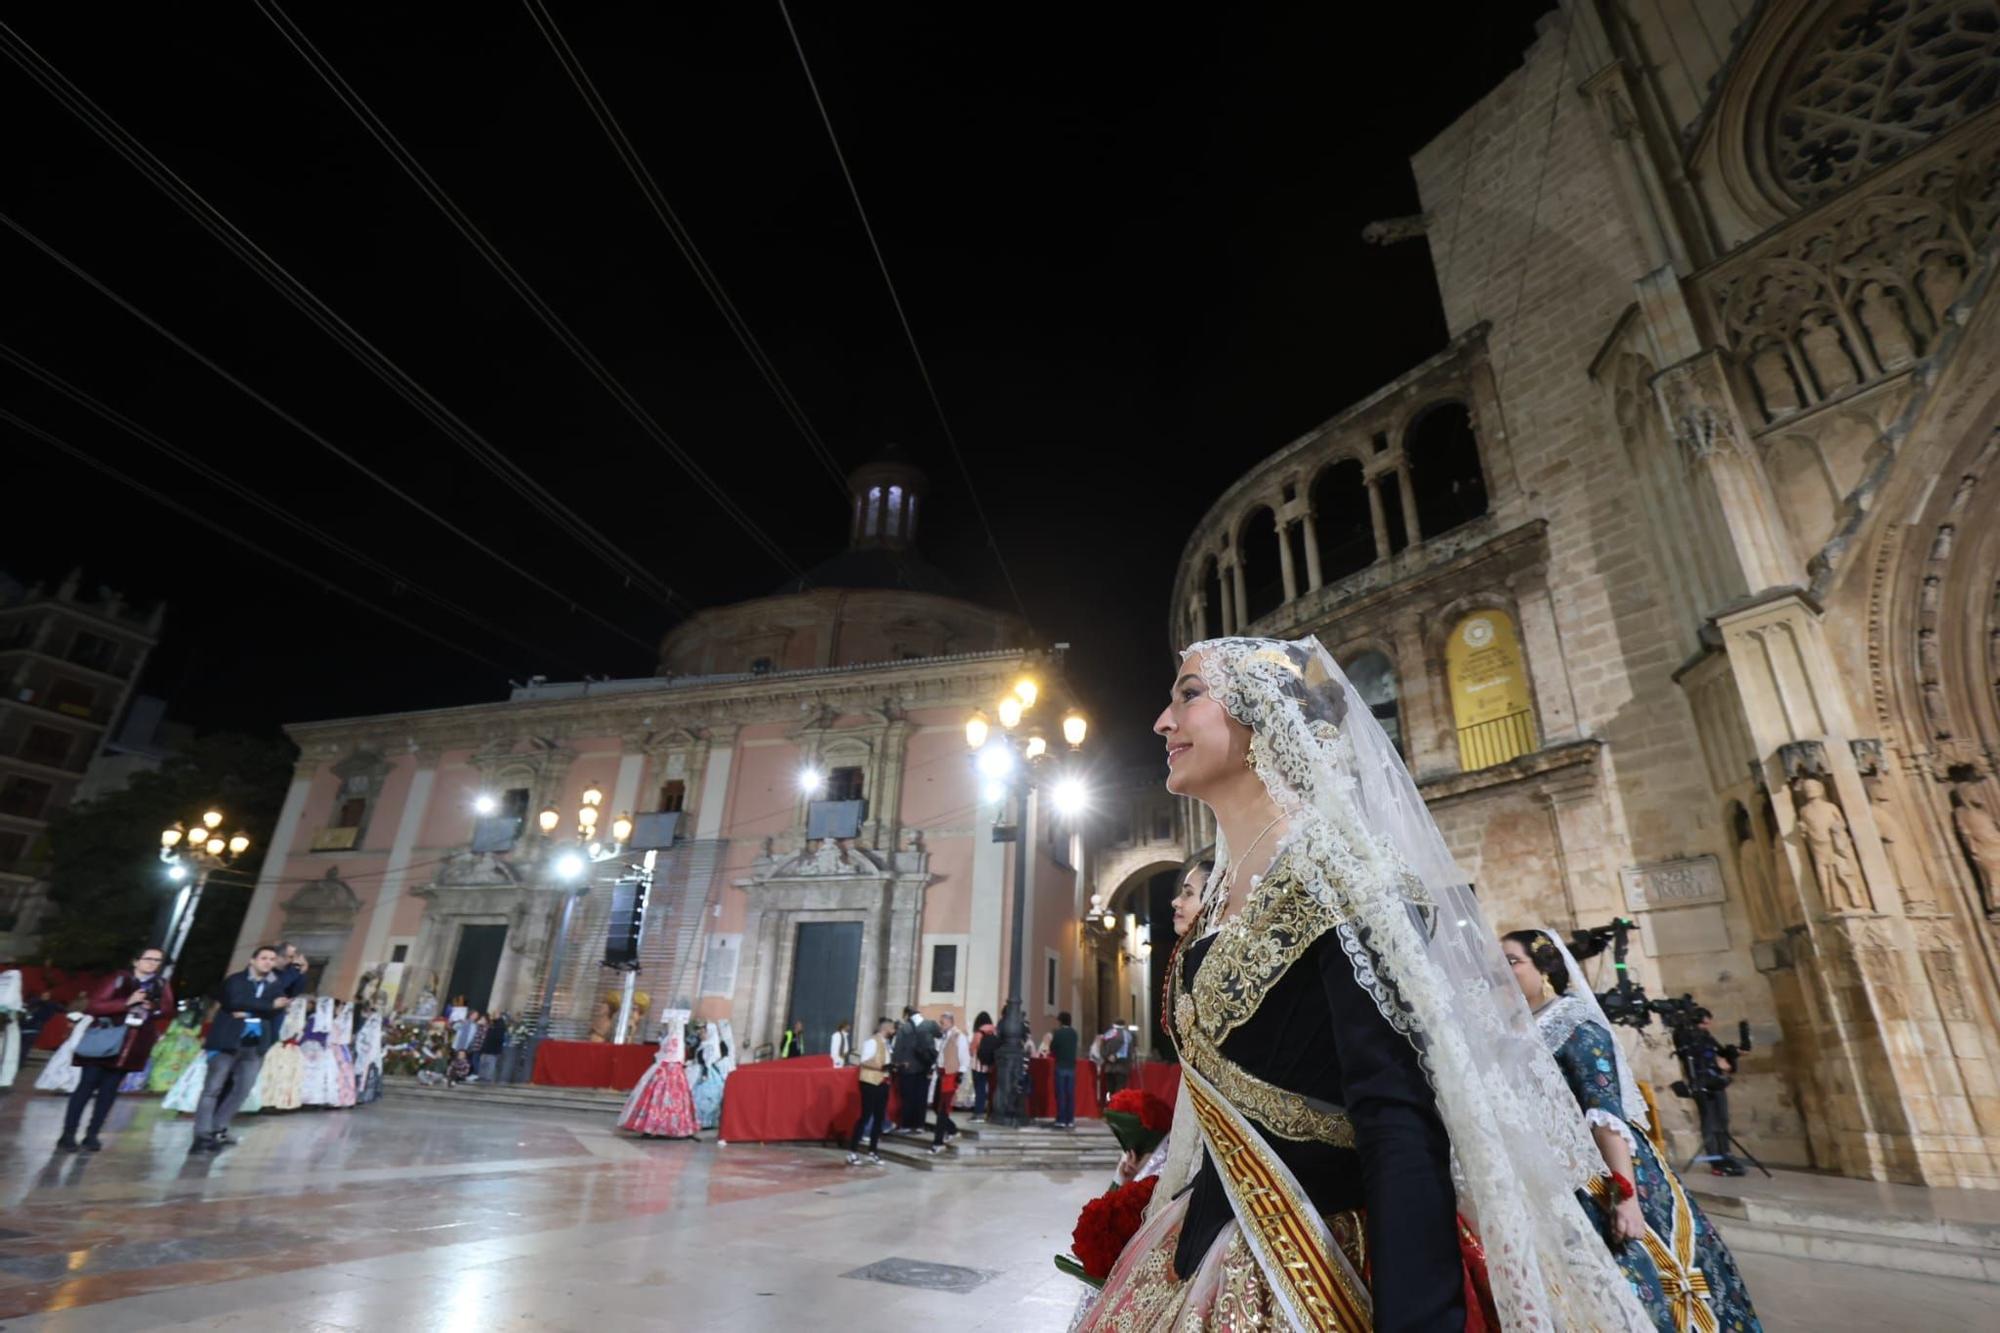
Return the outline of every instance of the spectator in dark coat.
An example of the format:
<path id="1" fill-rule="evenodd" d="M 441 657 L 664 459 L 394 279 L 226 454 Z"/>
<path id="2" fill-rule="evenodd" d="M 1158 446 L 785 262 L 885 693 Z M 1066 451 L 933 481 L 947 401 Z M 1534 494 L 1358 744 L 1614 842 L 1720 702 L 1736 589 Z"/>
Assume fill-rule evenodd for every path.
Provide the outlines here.
<path id="1" fill-rule="evenodd" d="M 229 1123 L 255 1083 L 265 1053 L 278 1037 L 282 1011 L 294 1001 L 285 992 L 286 979 L 277 967 L 278 953 L 272 945 L 259 945 L 253 952 L 249 968 L 225 978 L 216 995 L 220 1006 L 205 1043 L 208 1066 L 194 1126 L 193 1151 L 218 1151 L 232 1141 L 227 1134 Z"/>
<path id="2" fill-rule="evenodd" d="M 478 1056 L 478 1080 L 485 1083 L 492 1083 L 498 1080 L 500 1058 L 506 1048 L 508 1035 L 508 1022 L 505 1014 L 495 1014 L 488 1023 Z"/>
<path id="3" fill-rule="evenodd" d="M 120 971 L 97 986 L 82 1002 L 82 1008 L 96 1026 L 122 1030 L 122 1037 L 115 1051 L 101 1056 L 74 1055 L 80 1078 L 68 1102 L 58 1150 L 94 1152 L 102 1148 L 99 1134 L 116 1099 L 124 1075 L 145 1069 L 153 1046 L 176 1011 L 171 987 L 161 974 L 165 954 L 157 947 L 146 947 L 135 957 L 129 970 Z M 86 1106 L 95 1103 L 85 1137 L 80 1145 L 75 1137 Z"/>

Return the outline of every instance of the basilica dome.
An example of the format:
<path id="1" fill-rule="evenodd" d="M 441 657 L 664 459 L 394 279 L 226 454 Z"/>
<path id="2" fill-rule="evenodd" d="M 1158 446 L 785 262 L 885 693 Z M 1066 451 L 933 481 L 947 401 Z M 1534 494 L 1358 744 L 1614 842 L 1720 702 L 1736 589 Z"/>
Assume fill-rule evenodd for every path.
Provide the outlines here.
<path id="1" fill-rule="evenodd" d="M 923 559 L 916 541 L 926 512 L 927 477 L 892 451 L 857 469 L 848 477 L 850 534 L 847 548 L 761 598 L 701 611 L 671 630 L 663 639 L 658 674 L 675 676 L 773 672 L 839 667 L 1027 647 L 1028 625 L 1019 617 L 966 599 L 946 573 Z"/>

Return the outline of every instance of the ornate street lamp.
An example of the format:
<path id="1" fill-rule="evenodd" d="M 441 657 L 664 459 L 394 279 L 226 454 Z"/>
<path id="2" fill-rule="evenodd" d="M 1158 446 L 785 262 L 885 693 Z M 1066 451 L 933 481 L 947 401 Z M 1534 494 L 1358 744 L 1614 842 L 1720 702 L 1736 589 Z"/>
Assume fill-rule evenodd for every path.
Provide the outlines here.
<path id="1" fill-rule="evenodd" d="M 583 793 L 571 819 L 576 842 L 551 848 L 552 856 L 548 863 L 556 878 L 569 886 L 555 939 L 546 963 L 544 983 L 534 1035 L 525 1057 L 531 1069 L 535 1051 L 546 1036 L 551 1021 L 555 992 L 577 904 L 590 891 L 594 866 L 624 859 L 634 826 L 630 812 L 623 812 L 608 820 L 609 842 L 603 841 L 599 826 L 604 824 L 604 791 L 593 782 Z M 614 1041 L 622 1044 L 628 1034 L 637 971 L 627 969 Z M 642 893 L 649 897 L 658 852 L 648 849 L 637 863 L 629 864 L 626 871 L 639 881 Z M 537 826 L 545 838 L 553 840 L 564 821 L 563 813 L 553 804 L 538 813 Z"/>
<path id="2" fill-rule="evenodd" d="M 1021 726 L 1041 696 L 1037 682 L 1026 676 L 994 705 L 991 716 L 1000 723 L 996 732 L 985 710 L 975 711 L 965 722 L 965 737 L 982 784 L 983 798 L 998 803 L 1012 793 L 1015 810 L 1011 829 L 995 824 L 994 840 L 1015 842 L 1013 903 L 1007 997 L 998 1029 L 1000 1042 L 992 1124 L 1019 1127 L 1029 1122 L 1025 1100 L 1027 1027 L 1022 999 L 1027 866 L 1032 850 L 1025 838 L 1029 792 L 1047 784 L 1059 813 L 1073 819 L 1087 805 L 1087 791 L 1079 774 L 1060 769 L 1051 757 L 1046 737 L 1037 728 Z M 1071 752 L 1080 750 L 1088 724 L 1074 709 L 1062 721 L 1062 732 Z"/>
<path id="3" fill-rule="evenodd" d="M 173 974 L 211 872 L 233 865 L 250 847 L 251 839 L 242 831 L 225 838 L 220 831 L 226 817 L 220 809 L 209 807 L 198 820 L 176 822 L 160 832 L 158 856 L 170 881 L 181 886 L 166 930 L 166 961 L 161 974 L 169 978 Z"/>

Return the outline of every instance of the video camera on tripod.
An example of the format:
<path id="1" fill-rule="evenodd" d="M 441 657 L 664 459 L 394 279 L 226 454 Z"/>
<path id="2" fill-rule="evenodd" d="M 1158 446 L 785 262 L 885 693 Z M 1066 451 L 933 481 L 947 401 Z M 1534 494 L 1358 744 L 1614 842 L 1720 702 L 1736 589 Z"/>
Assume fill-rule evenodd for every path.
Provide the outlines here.
<path id="1" fill-rule="evenodd" d="M 1747 1020 L 1739 1021 L 1738 1044 L 1722 1045 L 1700 1025 L 1712 1017 L 1711 1011 L 1695 1002 L 1691 994 L 1665 999 L 1651 999 L 1631 975 L 1626 961 L 1634 922 L 1618 917 L 1606 925 L 1574 932 L 1569 948 L 1578 961 L 1611 951 L 1616 980 L 1612 987 L 1597 996 L 1607 1018 L 1614 1023 L 1644 1030 L 1657 1014 L 1669 1032 L 1682 1077 L 1669 1085 L 1676 1096 L 1695 1101 L 1701 1113 L 1707 1155 L 1721 1174 L 1741 1174 L 1741 1169 L 1725 1150 L 1731 1145 L 1757 1163 L 1730 1133 L 1725 1093 L 1742 1054 L 1753 1048 Z"/>

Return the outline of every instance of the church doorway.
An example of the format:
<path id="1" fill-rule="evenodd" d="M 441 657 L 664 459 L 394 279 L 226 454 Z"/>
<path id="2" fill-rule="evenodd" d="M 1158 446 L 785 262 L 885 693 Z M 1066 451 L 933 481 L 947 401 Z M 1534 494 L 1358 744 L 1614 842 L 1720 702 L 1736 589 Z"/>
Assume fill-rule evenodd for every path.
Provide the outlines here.
<path id="1" fill-rule="evenodd" d="M 807 1053 L 827 1052 L 832 1034 L 840 1022 L 855 1022 L 863 926 L 860 922 L 800 923 L 797 936 L 790 1005 L 783 1025 L 788 1028 L 795 1019 L 805 1023 Z"/>
<path id="2" fill-rule="evenodd" d="M 488 1008 L 508 926 L 504 924 L 468 924 L 460 927 L 460 935 L 448 986 L 445 991 L 446 1002 L 455 1002 L 462 995 L 470 1008 L 484 1012 Z"/>

